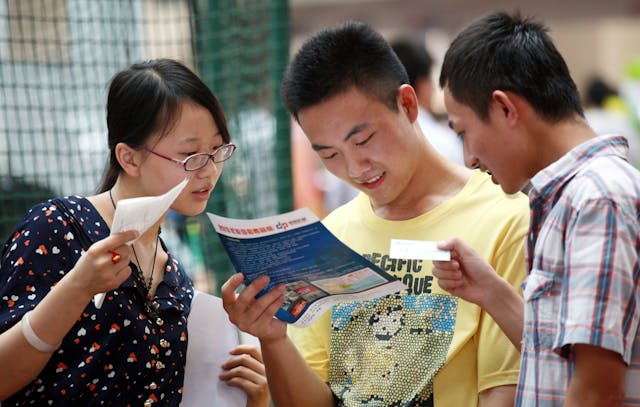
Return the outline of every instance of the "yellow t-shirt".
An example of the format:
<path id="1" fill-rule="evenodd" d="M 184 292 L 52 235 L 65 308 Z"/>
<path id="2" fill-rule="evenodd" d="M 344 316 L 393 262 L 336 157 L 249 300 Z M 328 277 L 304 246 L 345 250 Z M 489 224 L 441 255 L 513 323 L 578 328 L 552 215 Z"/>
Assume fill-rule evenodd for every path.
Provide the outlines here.
<path id="1" fill-rule="evenodd" d="M 331 213 L 323 222 L 333 233 L 353 249 L 405 283 L 409 289 L 397 294 L 370 301 L 346 303 L 336 306 L 307 329 L 289 327 L 289 334 L 309 364 L 330 386 L 335 395 L 347 406 L 386 406 L 390 405 L 447 407 L 477 406 L 479 393 L 492 387 L 517 384 L 520 355 L 490 316 L 475 305 L 451 296 L 439 287 L 432 274 L 432 262 L 408 259 L 389 259 L 388 254 L 391 238 L 438 241 L 457 236 L 469 244 L 489 261 L 497 272 L 518 290 L 525 277 L 524 239 L 529 223 L 528 200 L 524 194 L 506 195 L 484 174 L 475 171 L 467 184 L 456 196 L 417 218 L 403 221 L 391 221 L 380 218 L 372 212 L 367 196 L 363 194 Z"/>

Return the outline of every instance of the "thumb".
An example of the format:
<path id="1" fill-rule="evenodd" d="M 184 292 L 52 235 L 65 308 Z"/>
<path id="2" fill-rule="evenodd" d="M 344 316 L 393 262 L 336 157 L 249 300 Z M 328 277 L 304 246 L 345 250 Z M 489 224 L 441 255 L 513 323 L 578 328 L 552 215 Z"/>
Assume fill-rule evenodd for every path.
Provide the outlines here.
<path id="1" fill-rule="evenodd" d="M 94 244 L 94 245 L 101 249 L 110 250 L 114 249 L 136 239 L 139 235 L 139 232 L 136 230 L 129 230 L 112 234 L 106 238 Z"/>
<path id="2" fill-rule="evenodd" d="M 436 242 L 436 247 L 441 250 L 445 250 L 450 251 L 454 250 L 456 246 L 456 242 L 457 238 L 451 238 L 449 239 Z"/>
<path id="3" fill-rule="evenodd" d="M 459 238 L 455 237 L 444 241 L 438 242 L 437 245 L 438 249 L 451 251 L 452 253 L 455 252 L 458 256 L 463 257 L 477 255 L 473 248 Z"/>
<path id="4" fill-rule="evenodd" d="M 116 245 L 116 247 L 137 239 L 139 236 L 139 232 L 136 230 L 126 230 L 128 231 L 119 232 L 112 235 L 111 235 L 113 238 L 112 243 Z"/>

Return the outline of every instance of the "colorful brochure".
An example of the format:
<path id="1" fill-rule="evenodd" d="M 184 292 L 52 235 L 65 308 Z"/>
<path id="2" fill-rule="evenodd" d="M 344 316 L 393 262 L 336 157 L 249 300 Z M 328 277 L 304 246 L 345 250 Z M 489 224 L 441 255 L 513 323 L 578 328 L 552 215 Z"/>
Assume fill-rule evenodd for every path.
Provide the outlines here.
<path id="1" fill-rule="evenodd" d="M 227 218 L 208 213 L 209 217 L 236 271 L 243 273 L 247 285 L 263 274 L 270 276 L 270 283 L 258 296 L 262 295 L 273 287 L 282 283 L 286 285 L 285 302 L 275 315 L 278 319 L 299 327 L 307 326 L 335 304 L 358 300 L 368 300 L 406 289 L 404 284 L 351 249 L 330 233 L 309 208 L 305 208 L 279 215 L 252 220 Z"/>

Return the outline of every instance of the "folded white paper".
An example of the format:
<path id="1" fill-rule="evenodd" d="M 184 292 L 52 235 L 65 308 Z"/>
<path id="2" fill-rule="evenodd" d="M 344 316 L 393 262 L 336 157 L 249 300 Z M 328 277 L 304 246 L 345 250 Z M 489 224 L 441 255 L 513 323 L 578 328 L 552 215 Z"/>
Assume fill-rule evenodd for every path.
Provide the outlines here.
<path id="1" fill-rule="evenodd" d="M 189 179 L 185 179 L 180 183 L 163 195 L 139 197 L 119 200 L 117 204 L 111 228 L 111 234 L 129 230 L 137 230 L 141 235 L 157 222 L 160 218 L 169 208 L 187 184 Z M 132 241 L 127 243 L 134 243 Z"/>
<path id="2" fill-rule="evenodd" d="M 131 198 L 118 201 L 115 211 L 110 233 L 112 234 L 130 230 L 137 230 L 140 236 L 159 220 L 162 215 L 166 212 L 187 184 L 189 179 L 185 179 L 163 195 Z M 94 303 L 96 308 L 100 308 L 104 300 L 105 293 L 99 293 L 94 296 Z M 136 240 L 131 240 L 129 244 L 133 243 Z"/>
<path id="3" fill-rule="evenodd" d="M 450 260 L 450 252 L 445 250 L 438 249 L 435 241 L 428 241 L 408 240 L 392 239 L 390 244 L 389 257 L 393 258 L 404 259 L 435 260 L 442 260 L 446 261 Z"/>

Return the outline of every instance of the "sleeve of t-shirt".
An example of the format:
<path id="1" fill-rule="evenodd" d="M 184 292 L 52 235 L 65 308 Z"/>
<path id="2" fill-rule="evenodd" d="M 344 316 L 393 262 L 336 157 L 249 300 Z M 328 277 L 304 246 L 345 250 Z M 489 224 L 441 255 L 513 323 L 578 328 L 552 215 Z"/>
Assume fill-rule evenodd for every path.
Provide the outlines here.
<path id="1" fill-rule="evenodd" d="M 520 366 L 520 350 L 514 346 L 499 326 L 488 313 L 482 310 L 478 331 L 475 337 L 478 344 L 478 392 L 500 386 L 517 384 Z M 494 258 L 490 260 L 496 272 L 500 275 L 517 291 L 522 295 L 520 286 L 526 276 L 526 267 L 524 251 L 524 241 L 528 228 L 528 213 L 515 220 L 501 237 L 503 242 L 497 249 Z"/>

